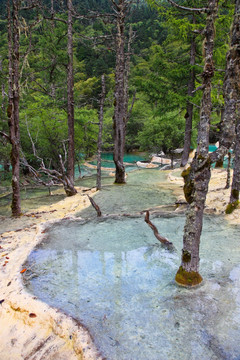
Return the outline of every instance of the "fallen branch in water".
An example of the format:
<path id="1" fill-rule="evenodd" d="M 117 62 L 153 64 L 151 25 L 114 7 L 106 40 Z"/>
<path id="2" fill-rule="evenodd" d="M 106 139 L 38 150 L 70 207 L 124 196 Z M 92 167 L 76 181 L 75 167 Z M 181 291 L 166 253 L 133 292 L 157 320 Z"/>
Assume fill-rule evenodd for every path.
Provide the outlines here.
<path id="1" fill-rule="evenodd" d="M 87 193 L 87 195 L 90 201 L 92 206 L 93 206 L 97 213 L 97 216 L 99 217 L 103 216 L 102 215 L 100 208 L 93 199 L 94 198 L 90 197 Z"/>
<path id="2" fill-rule="evenodd" d="M 171 242 L 166 238 L 160 235 L 155 225 L 150 221 L 149 216 L 150 214 L 148 210 L 146 210 L 145 221 L 151 228 L 153 231 L 156 238 L 164 245 L 169 248 L 171 248 L 173 247 L 173 243 Z"/>

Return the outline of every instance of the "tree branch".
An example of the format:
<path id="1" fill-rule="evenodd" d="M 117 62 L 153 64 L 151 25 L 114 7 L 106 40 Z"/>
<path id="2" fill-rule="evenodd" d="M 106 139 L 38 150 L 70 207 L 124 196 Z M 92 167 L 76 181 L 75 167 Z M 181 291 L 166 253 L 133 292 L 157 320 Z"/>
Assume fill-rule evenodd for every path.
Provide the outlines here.
<path id="1" fill-rule="evenodd" d="M 179 9 L 188 11 L 192 12 L 205 13 L 209 10 L 206 8 L 190 8 L 179 5 L 172 0 L 168 0 L 169 3 L 173 6 Z"/>
<path id="2" fill-rule="evenodd" d="M 2 131 L 0 131 L 0 135 L 4 137 L 10 144 L 11 142 L 10 136 L 5 133 Z"/>
<path id="3" fill-rule="evenodd" d="M 173 248 L 173 243 L 171 242 L 166 238 L 160 235 L 155 225 L 150 221 L 149 216 L 149 212 L 147 209 L 145 217 L 145 221 L 150 227 L 153 231 L 156 238 L 164 245 L 169 249 Z"/>
<path id="4" fill-rule="evenodd" d="M 99 217 L 103 216 L 102 215 L 100 208 L 93 199 L 94 198 L 90 197 L 87 193 L 87 195 L 90 201 L 92 206 L 93 206 L 97 213 L 97 216 Z"/>

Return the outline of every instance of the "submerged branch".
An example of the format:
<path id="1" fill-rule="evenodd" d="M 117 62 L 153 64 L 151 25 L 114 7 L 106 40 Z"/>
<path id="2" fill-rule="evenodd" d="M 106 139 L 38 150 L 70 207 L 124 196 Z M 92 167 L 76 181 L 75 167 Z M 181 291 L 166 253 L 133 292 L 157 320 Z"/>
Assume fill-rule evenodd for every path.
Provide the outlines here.
<path id="1" fill-rule="evenodd" d="M 161 244 L 165 245 L 168 249 L 172 249 L 173 247 L 173 243 L 171 242 L 166 238 L 160 235 L 155 225 L 150 221 L 149 216 L 150 214 L 148 210 L 146 210 L 145 221 L 150 227 L 153 231 L 155 236 L 161 243 Z"/>
<path id="2" fill-rule="evenodd" d="M 93 199 L 94 198 L 90 197 L 87 193 L 87 195 L 90 201 L 92 206 L 93 206 L 97 213 L 97 216 L 99 217 L 103 216 L 102 215 L 100 208 Z"/>

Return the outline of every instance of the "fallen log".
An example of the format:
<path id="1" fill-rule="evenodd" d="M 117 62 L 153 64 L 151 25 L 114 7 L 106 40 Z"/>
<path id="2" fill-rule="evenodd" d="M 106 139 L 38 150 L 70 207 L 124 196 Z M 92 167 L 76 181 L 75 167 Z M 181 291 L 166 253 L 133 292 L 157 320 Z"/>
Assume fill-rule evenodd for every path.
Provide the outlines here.
<path id="1" fill-rule="evenodd" d="M 148 210 L 146 210 L 145 221 L 150 227 L 153 231 L 156 238 L 165 246 L 169 249 L 173 249 L 174 247 L 172 242 L 171 242 L 166 238 L 160 235 L 155 225 L 151 222 L 149 218 L 150 214 Z"/>

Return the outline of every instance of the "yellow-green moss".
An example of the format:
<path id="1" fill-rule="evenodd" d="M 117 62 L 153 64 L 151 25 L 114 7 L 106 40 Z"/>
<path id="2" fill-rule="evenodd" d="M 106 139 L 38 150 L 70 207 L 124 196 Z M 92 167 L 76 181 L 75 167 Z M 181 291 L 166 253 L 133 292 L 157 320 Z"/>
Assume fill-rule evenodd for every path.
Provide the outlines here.
<path id="1" fill-rule="evenodd" d="M 175 277 L 175 281 L 178 282 L 176 283 L 183 286 L 192 287 L 200 284 L 202 281 L 203 280 L 201 276 L 198 272 L 193 272 L 195 271 L 187 272 L 186 269 L 185 271 L 181 265 Z"/>
<path id="2" fill-rule="evenodd" d="M 186 200 L 189 204 L 193 201 L 192 192 L 193 194 L 194 184 L 190 176 L 191 171 L 191 167 L 188 167 L 188 168 L 182 171 L 181 176 L 182 176 L 184 180 L 184 185 L 183 189 L 184 191 L 184 195 Z"/>
<path id="3" fill-rule="evenodd" d="M 232 189 L 231 191 L 231 195 L 234 199 L 238 200 L 239 198 L 239 190 L 235 189 Z"/>
<path id="4" fill-rule="evenodd" d="M 228 204 L 225 211 L 226 214 L 230 214 L 237 208 L 239 204 L 239 200 L 234 201 L 236 202 L 230 203 Z"/>
<path id="5" fill-rule="evenodd" d="M 191 261 L 191 253 L 186 250 L 183 250 L 182 253 L 182 258 L 183 262 L 187 263 Z"/>
<path id="6" fill-rule="evenodd" d="M 188 168 L 183 170 L 181 174 L 182 177 L 184 178 L 190 174 L 191 167 L 189 166 Z"/>

